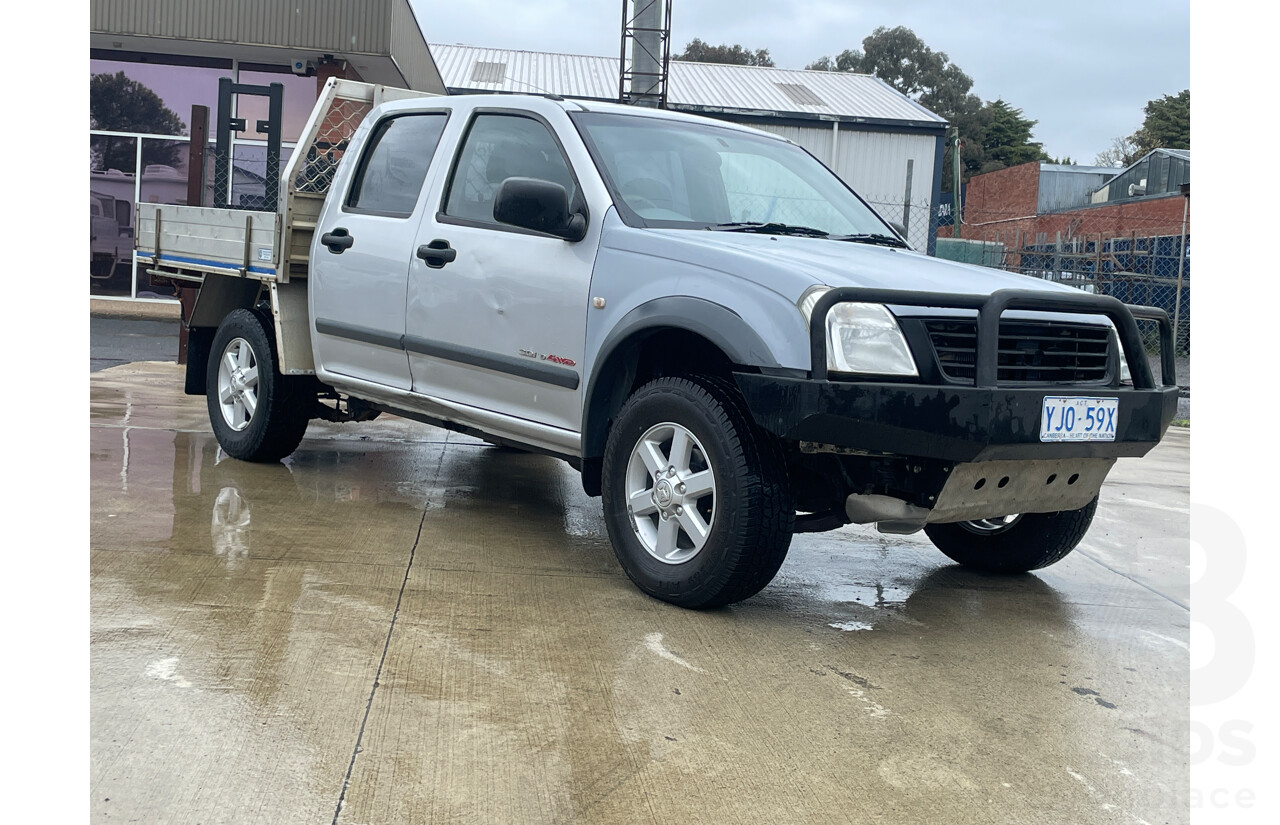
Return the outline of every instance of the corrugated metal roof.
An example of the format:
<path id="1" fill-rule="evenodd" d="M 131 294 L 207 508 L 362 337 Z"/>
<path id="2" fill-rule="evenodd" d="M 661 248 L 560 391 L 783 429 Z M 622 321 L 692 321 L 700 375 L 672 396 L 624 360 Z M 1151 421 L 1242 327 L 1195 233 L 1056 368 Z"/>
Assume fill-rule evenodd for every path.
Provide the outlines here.
<path id="1" fill-rule="evenodd" d="M 824 116 L 829 118 L 937 125 L 947 122 L 874 76 L 866 75 L 673 61 L 670 65 L 668 106 L 677 109 L 789 116 Z M 471 91 L 554 93 L 569 98 L 617 100 L 619 67 L 617 58 L 484 48 L 460 45 L 430 44 L 430 49 L 447 88 Z M 501 82 L 474 81 L 476 63 L 505 64 L 505 76 Z M 483 67 L 479 77 L 487 77 L 491 67 Z"/>
<path id="2" fill-rule="evenodd" d="M 761 111 L 776 113 L 798 113 L 917 123 L 942 124 L 945 120 L 873 76 L 839 72 L 808 71 L 734 65 L 680 62 L 674 61 L 670 65 L 668 100 L 670 104 L 720 110 Z M 787 93 L 787 87 L 805 87 L 820 102 L 803 105 L 796 103 L 797 95 Z"/>
<path id="3" fill-rule="evenodd" d="M 298 58 L 315 60 L 326 54 L 354 61 L 364 80 L 437 93 L 444 90 L 409 0 L 312 0 L 303 7 L 295 0 L 241 0 L 213 3 L 203 0 L 90 0 L 90 43 L 92 48 L 237 59 L 241 61 L 285 65 Z"/>
<path id="4" fill-rule="evenodd" d="M 1037 213 L 1044 214 L 1074 210 L 1090 203 L 1091 195 L 1113 175 L 1115 169 L 1103 167 L 1063 165 L 1042 163 L 1037 196 Z"/>
<path id="5" fill-rule="evenodd" d="M 1136 160 L 1131 164 L 1118 171 L 1112 170 L 1114 174 L 1113 180 L 1118 179 L 1133 170 L 1143 165 L 1148 163 L 1152 156 L 1161 155 L 1177 158 L 1188 163 L 1190 160 L 1190 150 L 1158 148 L 1151 150 Z"/>
<path id="6" fill-rule="evenodd" d="M 430 50 L 447 88 L 479 92 L 549 93 L 570 97 L 612 101 L 618 98 L 619 71 L 617 58 L 559 54 L 439 44 L 429 44 Z M 496 67 L 485 66 L 477 75 L 475 68 L 478 63 L 504 65 L 502 80 L 487 83 L 474 77 L 486 78 L 499 72 Z"/>
<path id="7" fill-rule="evenodd" d="M 1056 172 L 1080 174 L 1096 174 L 1113 175 L 1117 172 L 1115 167 L 1093 166 L 1070 164 L 1054 164 L 1041 162 L 1041 172 Z"/>
<path id="8" fill-rule="evenodd" d="M 1189 182 L 1190 150 L 1156 148 L 1150 151 L 1134 163 L 1122 170 L 1101 187 L 1094 196 L 1094 202 L 1112 201 L 1138 197 L 1154 197 L 1178 192 L 1181 184 Z M 1128 193 L 1130 185 L 1140 186 L 1144 189 L 1141 195 Z"/>

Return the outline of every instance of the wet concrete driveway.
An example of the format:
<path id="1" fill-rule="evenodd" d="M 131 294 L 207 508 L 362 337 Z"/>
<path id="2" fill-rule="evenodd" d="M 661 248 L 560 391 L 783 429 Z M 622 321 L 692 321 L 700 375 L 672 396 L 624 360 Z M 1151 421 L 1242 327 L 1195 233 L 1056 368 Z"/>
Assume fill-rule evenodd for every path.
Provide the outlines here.
<path id="1" fill-rule="evenodd" d="M 144 363 L 106 369 L 91 376 L 91 806 L 93 822 L 204 823 L 1022 823 L 1162 823 L 1188 820 L 1188 435 L 1179 429 L 1146 461 L 1122 461 L 1105 488 L 1098 519 L 1080 552 L 1038 575 L 999 579 L 957 569 L 922 537 L 888 537 L 860 528 L 797 537 L 778 579 L 760 595 L 731 609 L 695 614 L 652 600 L 630 586 L 609 549 L 597 500 L 587 498 L 567 465 L 395 419 L 345 426 L 314 423 L 299 451 L 282 465 L 251 465 L 223 457 L 209 431 L 203 399 L 184 396 L 176 364 Z"/>

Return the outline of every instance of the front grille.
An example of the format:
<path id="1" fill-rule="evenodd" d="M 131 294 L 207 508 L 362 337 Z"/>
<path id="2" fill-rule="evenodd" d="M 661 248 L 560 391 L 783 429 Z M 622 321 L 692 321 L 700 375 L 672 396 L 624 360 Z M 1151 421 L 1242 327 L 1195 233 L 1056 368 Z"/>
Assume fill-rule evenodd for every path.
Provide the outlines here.
<path id="1" fill-rule="evenodd" d="M 1109 380 L 1110 329 L 1106 327 L 1039 321 L 1001 321 L 998 350 L 997 381 L 1001 384 L 1102 384 Z M 958 383 L 974 384 L 976 369 L 976 320 L 936 320 L 924 321 L 935 351 L 939 368 L 945 377 Z"/>

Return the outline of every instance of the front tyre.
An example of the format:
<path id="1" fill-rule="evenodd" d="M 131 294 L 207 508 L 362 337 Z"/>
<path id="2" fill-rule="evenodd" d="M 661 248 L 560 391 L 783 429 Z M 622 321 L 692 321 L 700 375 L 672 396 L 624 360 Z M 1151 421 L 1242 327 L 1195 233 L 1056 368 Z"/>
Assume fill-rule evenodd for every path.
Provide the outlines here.
<path id="1" fill-rule="evenodd" d="M 1036 514 L 1025 514 L 998 519 L 927 525 L 924 532 L 939 550 L 961 565 L 994 573 L 1021 573 L 1049 566 L 1063 559 L 1078 545 L 1091 525 L 1098 503 L 1096 496 L 1089 504 L 1078 510 Z"/>
<path id="2" fill-rule="evenodd" d="M 223 450 L 235 458 L 256 462 L 276 461 L 292 453 L 302 441 L 315 400 L 297 380 L 281 375 L 277 366 L 272 325 L 258 313 L 239 308 L 226 316 L 214 337 L 207 372 L 206 397 L 213 431 Z"/>
<path id="3" fill-rule="evenodd" d="M 719 378 L 660 378 L 645 385 L 625 402 L 610 432 L 603 461 L 602 491 L 605 520 L 614 551 L 627 575 L 641 590 L 658 599 L 687 608 L 715 608 L 751 597 L 770 582 L 786 557 L 795 519 L 786 472 L 776 444 L 751 423 L 733 386 Z"/>

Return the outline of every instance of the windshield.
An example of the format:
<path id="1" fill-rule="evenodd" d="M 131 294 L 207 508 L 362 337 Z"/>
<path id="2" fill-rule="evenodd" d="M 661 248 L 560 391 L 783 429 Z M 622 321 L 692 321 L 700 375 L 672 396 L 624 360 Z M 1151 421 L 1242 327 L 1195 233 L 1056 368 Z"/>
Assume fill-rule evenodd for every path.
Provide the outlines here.
<path id="1" fill-rule="evenodd" d="M 623 114 L 580 112 L 572 114 L 626 221 L 634 225 L 698 229 L 715 228 L 755 228 L 797 234 L 851 236 L 892 234 L 891 230 L 842 181 L 802 149 L 784 141 L 725 127 Z"/>

